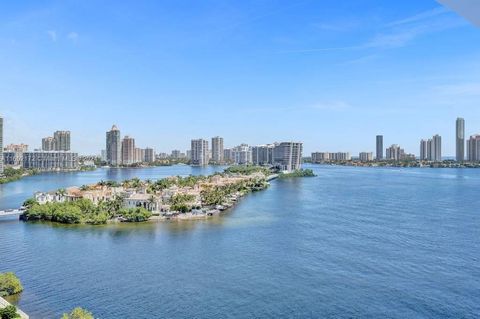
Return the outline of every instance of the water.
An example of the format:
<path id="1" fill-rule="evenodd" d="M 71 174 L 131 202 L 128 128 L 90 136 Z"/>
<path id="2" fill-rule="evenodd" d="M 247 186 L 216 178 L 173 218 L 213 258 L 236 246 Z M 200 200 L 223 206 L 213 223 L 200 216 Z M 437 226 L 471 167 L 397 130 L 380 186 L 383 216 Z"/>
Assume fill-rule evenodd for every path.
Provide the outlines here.
<path id="1" fill-rule="evenodd" d="M 234 210 L 225 216 L 205 221 L 158 223 L 112 226 L 65 226 L 21 223 L 10 217 L 0 220 L 0 271 L 14 270 L 22 279 L 25 289 L 19 300 L 19 306 L 34 318 L 58 318 L 61 313 L 79 305 L 88 308 L 101 318 L 250 318 L 254 317 L 393 318 L 475 318 L 480 316 L 480 170 L 360 168 L 312 166 L 319 177 L 273 181 L 269 189 L 245 197 Z M 74 183 L 84 184 L 101 179 L 111 179 L 108 169 L 95 172 L 36 176 L 2 187 L 1 206 L 15 206 L 23 195 L 39 188 L 56 188 Z M 190 167 L 177 167 L 116 171 L 120 179 L 137 175 L 142 178 L 190 173 Z"/>

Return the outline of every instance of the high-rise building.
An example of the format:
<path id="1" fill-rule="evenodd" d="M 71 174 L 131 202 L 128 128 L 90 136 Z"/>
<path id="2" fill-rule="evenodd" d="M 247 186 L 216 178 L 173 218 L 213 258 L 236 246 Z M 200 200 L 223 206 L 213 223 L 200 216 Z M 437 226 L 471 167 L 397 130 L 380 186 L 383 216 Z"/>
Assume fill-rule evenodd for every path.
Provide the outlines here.
<path id="1" fill-rule="evenodd" d="M 52 151 L 56 150 L 56 142 L 55 138 L 51 137 L 46 137 L 42 139 L 42 150 L 45 151 Z"/>
<path id="2" fill-rule="evenodd" d="M 228 148 L 224 149 L 224 162 L 227 163 L 233 163 L 233 159 L 232 150 L 233 149 Z"/>
<path id="3" fill-rule="evenodd" d="M 3 175 L 4 171 L 4 164 L 3 145 L 3 117 L 0 117 L 0 175 Z"/>
<path id="4" fill-rule="evenodd" d="M 194 165 L 203 166 L 208 165 L 209 157 L 208 141 L 207 141 L 203 139 L 195 139 L 191 141 L 191 161 L 192 165 Z"/>
<path id="5" fill-rule="evenodd" d="M 212 138 L 212 161 L 217 164 L 223 164 L 224 162 L 224 141 L 222 137 L 217 136 Z"/>
<path id="6" fill-rule="evenodd" d="M 376 160 L 381 160 L 384 158 L 383 153 L 383 135 L 377 135 L 376 138 Z"/>
<path id="7" fill-rule="evenodd" d="M 172 150 L 171 154 L 171 158 L 174 159 L 180 159 L 181 151 L 179 150 Z"/>
<path id="8" fill-rule="evenodd" d="M 106 150 L 101 150 L 101 154 L 100 157 L 101 155 L 101 160 L 105 162 L 107 161 L 107 154 Z"/>
<path id="9" fill-rule="evenodd" d="M 330 160 L 330 153 L 328 152 L 314 152 L 311 154 L 312 162 L 313 163 L 322 163 Z"/>
<path id="10" fill-rule="evenodd" d="M 420 142 L 420 160 L 428 160 L 428 141 L 423 139 Z"/>
<path id="11" fill-rule="evenodd" d="M 78 153 L 74 153 L 69 151 L 35 151 L 31 152 L 23 152 L 23 167 L 26 169 L 35 169 L 43 171 L 62 170 L 74 170 L 79 168 L 79 162 Z"/>
<path id="12" fill-rule="evenodd" d="M 432 143 L 433 148 L 432 151 L 432 156 L 433 154 L 432 160 L 437 162 L 442 160 L 442 141 L 441 136 L 437 134 L 438 135 L 433 136 L 432 141 L 433 145 Z"/>
<path id="13" fill-rule="evenodd" d="M 456 123 L 456 161 L 459 162 L 463 162 L 465 158 L 465 120 L 462 118 L 457 118 Z"/>
<path id="14" fill-rule="evenodd" d="M 468 160 L 471 162 L 479 162 L 480 160 L 480 135 L 472 135 L 468 141 L 467 144 L 467 148 Z"/>
<path id="15" fill-rule="evenodd" d="M 246 144 L 242 144 L 231 149 L 232 153 L 231 155 L 235 164 L 240 165 L 244 165 L 251 164 L 252 162 L 252 149 Z"/>
<path id="16" fill-rule="evenodd" d="M 55 133 L 54 131 L 55 146 L 55 150 L 58 151 L 71 151 L 70 136 L 71 135 L 70 131 L 56 131 Z"/>
<path id="17" fill-rule="evenodd" d="M 107 163 L 113 166 L 117 166 L 122 164 L 122 154 L 121 135 L 120 131 L 114 124 L 111 130 L 106 133 L 106 149 Z"/>
<path id="18" fill-rule="evenodd" d="M 266 144 L 268 145 L 264 145 L 254 146 L 252 148 L 252 161 L 254 165 L 266 165 L 273 164 L 273 157 L 274 145 L 272 144 Z"/>
<path id="19" fill-rule="evenodd" d="M 393 144 L 393 145 L 386 149 L 386 159 L 395 161 L 404 160 L 405 158 L 405 151 L 399 145 L 395 144 Z"/>
<path id="20" fill-rule="evenodd" d="M 151 148 L 146 148 L 145 151 L 145 162 L 147 163 L 151 163 L 155 161 L 155 153 L 153 149 Z"/>
<path id="21" fill-rule="evenodd" d="M 273 165 L 279 166 L 281 170 L 288 171 L 293 171 L 301 168 L 302 164 L 302 159 L 303 143 L 299 142 L 282 142 L 275 145 L 273 155 Z"/>
<path id="22" fill-rule="evenodd" d="M 135 148 L 135 155 L 134 162 L 137 163 L 143 163 L 145 160 L 145 149 L 139 148 Z"/>
<path id="23" fill-rule="evenodd" d="M 362 162 L 366 162 L 373 161 L 373 153 L 371 152 L 360 152 L 359 155 L 359 160 Z"/>
<path id="24" fill-rule="evenodd" d="M 136 155 L 135 150 L 135 139 L 128 136 L 127 137 L 126 135 L 122 141 L 122 164 L 125 165 L 130 165 L 134 163 L 135 163 L 135 159 Z"/>

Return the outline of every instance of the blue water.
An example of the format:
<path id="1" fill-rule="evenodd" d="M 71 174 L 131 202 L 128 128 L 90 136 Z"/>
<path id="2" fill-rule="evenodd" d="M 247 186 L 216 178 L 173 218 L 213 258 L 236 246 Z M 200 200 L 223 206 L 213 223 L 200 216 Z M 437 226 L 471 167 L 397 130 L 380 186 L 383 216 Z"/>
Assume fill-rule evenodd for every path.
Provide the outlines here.
<path id="1" fill-rule="evenodd" d="M 112 226 L 65 226 L 21 223 L 10 217 L 0 220 L 0 271 L 14 270 L 24 282 L 25 291 L 19 299 L 19 306 L 35 318 L 58 318 L 61 313 L 79 305 L 87 308 L 100 318 L 369 318 L 480 318 L 480 170 L 363 168 L 312 166 L 319 177 L 273 181 L 270 189 L 247 196 L 227 215 L 205 221 L 158 223 Z M 20 195 L 47 187 L 53 189 L 74 183 L 85 184 L 114 173 L 107 170 L 92 172 L 36 176 L 2 187 L 1 206 L 18 203 Z M 116 171 L 122 177 L 137 175 L 142 178 L 191 173 L 191 167 L 177 167 Z"/>

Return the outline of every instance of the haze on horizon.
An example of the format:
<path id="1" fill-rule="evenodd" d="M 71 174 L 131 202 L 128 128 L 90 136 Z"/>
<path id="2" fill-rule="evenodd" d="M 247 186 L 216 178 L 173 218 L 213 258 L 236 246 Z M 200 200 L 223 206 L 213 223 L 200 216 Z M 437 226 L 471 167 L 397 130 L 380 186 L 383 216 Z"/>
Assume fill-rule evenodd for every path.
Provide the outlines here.
<path id="1" fill-rule="evenodd" d="M 50 135 L 56 130 L 72 130 L 72 149 L 84 154 L 98 154 L 105 146 L 105 133 L 115 123 L 124 135 L 133 136 L 140 147 L 153 147 L 159 152 L 189 148 L 191 138 L 223 136 L 227 147 L 247 143 L 252 145 L 284 140 L 304 141 L 304 155 L 314 151 L 349 151 L 355 156 L 359 151 L 375 151 L 375 135 L 384 134 L 384 145 L 399 144 L 408 152 L 418 154 L 418 141 L 438 133 L 443 136 L 443 154 L 448 157 L 455 153 L 454 133 L 456 117 L 466 118 L 466 136 L 480 132 L 480 30 L 458 15 L 433 0 L 403 1 L 325 1 L 301 0 L 294 3 L 285 1 L 136 1 L 132 2 L 102 1 L 48 1 L 1 2 L 0 10 L 0 113 L 5 119 L 4 144 L 26 142 L 32 149 L 40 146 L 41 138 Z"/>

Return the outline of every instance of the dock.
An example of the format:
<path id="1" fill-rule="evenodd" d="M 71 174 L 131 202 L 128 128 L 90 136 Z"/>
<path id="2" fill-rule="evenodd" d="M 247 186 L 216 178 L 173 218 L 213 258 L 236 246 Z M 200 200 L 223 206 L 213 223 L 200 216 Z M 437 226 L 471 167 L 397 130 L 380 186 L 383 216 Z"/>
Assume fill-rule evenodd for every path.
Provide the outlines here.
<path id="1" fill-rule="evenodd" d="M 10 209 L 6 210 L 0 210 L 0 217 L 7 216 L 11 216 L 20 215 L 25 211 L 22 209 Z"/>
<path id="2" fill-rule="evenodd" d="M 10 303 L 1 297 L 0 298 L 0 308 L 4 308 L 11 305 Z M 17 307 L 17 312 L 20 316 L 21 319 L 29 319 L 29 316 L 19 309 Z"/>

